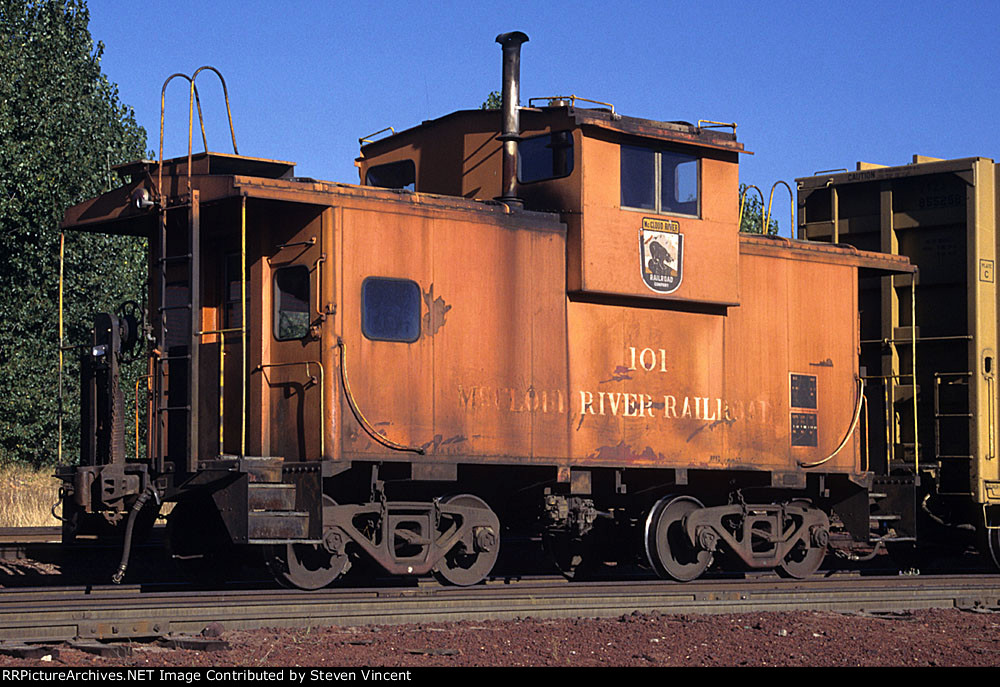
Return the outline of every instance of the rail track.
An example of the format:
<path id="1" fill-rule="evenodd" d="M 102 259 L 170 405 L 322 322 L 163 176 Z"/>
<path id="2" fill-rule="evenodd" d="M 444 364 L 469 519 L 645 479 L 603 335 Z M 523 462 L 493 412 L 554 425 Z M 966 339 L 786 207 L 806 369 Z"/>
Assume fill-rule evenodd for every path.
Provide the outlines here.
<path id="1" fill-rule="evenodd" d="M 885 613 L 928 608 L 1000 608 L 1000 575 L 983 573 L 985 562 L 974 556 L 963 574 L 900 575 L 886 570 L 830 571 L 806 581 L 783 580 L 772 574 L 705 579 L 683 585 L 638 574 L 627 580 L 568 582 L 559 576 L 497 577 L 471 588 L 443 587 L 430 580 L 375 587 L 337 587 L 315 592 L 273 589 L 268 581 L 251 577 L 221 590 L 196 590 L 185 584 L 147 581 L 161 578 L 139 576 L 143 584 L 104 585 L 107 576 L 90 574 L 86 584 L 75 584 L 72 574 L 0 575 L 0 642 L 57 642 L 78 639 L 104 640 L 150 638 L 172 634 L 195 634 L 211 623 L 220 623 L 226 630 L 286 627 L 371 625 L 521 618 L 613 617 L 638 611 L 682 614 L 810 610 L 856 613 Z M 67 549 L 58 543 L 59 528 L 0 529 L 0 560 L 62 559 Z M 116 556 L 118 551 L 101 546 L 94 560 Z M 148 561 L 149 569 L 162 571 L 166 560 Z"/>
<path id="2" fill-rule="evenodd" d="M 273 627 L 342 626 L 521 618 L 610 617 L 634 612 L 687 613 L 713 613 L 812 610 L 876 614 L 928 608 L 966 608 L 995 609 L 1000 606 L 1000 575 L 971 575 L 870 577 L 839 573 L 825 578 L 796 582 L 774 578 L 706 580 L 686 585 L 655 580 L 571 583 L 553 578 L 512 581 L 495 580 L 473 588 L 455 589 L 426 584 L 404 587 L 330 589 L 311 593 L 287 590 L 231 590 L 201 591 L 163 588 L 153 591 L 138 585 L 31 588 L 0 590 L 0 641 L 53 642 L 80 639 L 104 640 L 144 638 L 199 632 L 210 623 L 219 623 L 227 630 Z"/>

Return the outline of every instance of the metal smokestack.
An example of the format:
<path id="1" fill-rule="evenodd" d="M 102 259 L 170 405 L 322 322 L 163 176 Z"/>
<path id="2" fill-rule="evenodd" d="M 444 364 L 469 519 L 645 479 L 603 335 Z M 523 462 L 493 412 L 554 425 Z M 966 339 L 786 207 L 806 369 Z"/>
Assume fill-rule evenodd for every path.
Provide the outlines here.
<path id="1" fill-rule="evenodd" d="M 496 40 L 502 47 L 503 52 L 502 89 L 502 103 L 501 108 L 503 123 L 502 135 L 498 138 L 503 142 L 502 167 L 502 195 L 497 200 L 521 207 L 524 202 L 516 196 L 517 180 L 517 149 L 520 131 L 519 122 L 520 56 L 521 45 L 529 40 L 528 36 L 521 32 L 509 32 L 497 36 Z"/>

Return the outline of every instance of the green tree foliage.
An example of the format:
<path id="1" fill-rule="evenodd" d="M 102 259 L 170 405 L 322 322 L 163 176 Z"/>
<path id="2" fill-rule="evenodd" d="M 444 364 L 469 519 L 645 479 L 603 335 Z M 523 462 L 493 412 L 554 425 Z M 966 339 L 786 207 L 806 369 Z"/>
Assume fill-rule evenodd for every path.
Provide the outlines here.
<path id="1" fill-rule="evenodd" d="M 741 200 L 745 197 L 740 228 L 741 232 L 747 233 L 762 234 L 762 230 L 765 211 L 760 198 L 754 190 L 748 188 L 746 184 L 741 184 L 739 188 Z M 775 236 L 778 232 L 779 226 L 772 209 L 772 214 L 769 223 L 767 234 Z"/>
<path id="2" fill-rule="evenodd" d="M 502 103 L 502 97 L 500 91 L 491 91 L 486 100 L 481 104 L 480 109 L 483 110 L 496 110 L 501 109 Z"/>
<path id="3" fill-rule="evenodd" d="M 0 0 L 0 295 L 0 460 L 50 464 L 57 456 L 58 399 L 58 322 L 59 224 L 66 208 L 120 183 L 108 166 L 143 157 L 147 133 L 136 123 L 132 110 L 119 102 L 117 89 L 99 69 L 104 45 L 94 45 L 88 29 L 89 15 L 85 2 L 70 0 Z M 124 299 L 140 300 L 145 272 L 145 241 L 132 238 L 66 233 L 65 345 L 87 343 L 93 312 L 112 309 Z M 66 401 L 64 433 L 66 448 L 78 444 L 78 414 L 77 355 L 72 351 L 66 353 Z"/>

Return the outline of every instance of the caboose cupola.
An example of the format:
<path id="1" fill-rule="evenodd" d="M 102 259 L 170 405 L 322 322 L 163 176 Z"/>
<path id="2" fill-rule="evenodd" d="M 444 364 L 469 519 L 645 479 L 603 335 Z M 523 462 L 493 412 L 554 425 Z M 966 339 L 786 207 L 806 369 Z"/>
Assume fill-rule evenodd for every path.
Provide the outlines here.
<path id="1" fill-rule="evenodd" d="M 504 49 L 502 110 L 462 110 L 373 142 L 363 138 L 358 165 L 362 184 L 504 203 L 508 208 L 558 212 L 567 227 L 567 292 L 586 298 L 624 297 L 697 304 L 722 312 L 739 303 L 738 244 L 738 154 L 745 152 L 735 136 L 735 125 L 657 121 L 620 115 L 612 105 L 575 96 L 530 98 L 526 107 L 519 106 L 520 48 L 528 36 L 516 31 L 496 37 Z M 685 272 L 702 276 L 684 279 Z"/>

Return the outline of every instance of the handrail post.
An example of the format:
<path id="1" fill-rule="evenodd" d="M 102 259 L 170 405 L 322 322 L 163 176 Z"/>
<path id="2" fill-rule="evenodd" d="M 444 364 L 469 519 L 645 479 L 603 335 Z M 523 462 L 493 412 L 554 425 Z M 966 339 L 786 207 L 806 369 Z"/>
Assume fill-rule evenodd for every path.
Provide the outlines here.
<path id="1" fill-rule="evenodd" d="M 747 192 L 752 188 L 758 192 L 761 202 L 761 207 L 763 210 L 763 193 L 758 187 L 752 184 L 745 185 L 745 187 L 743 192 L 740 197 L 740 206 L 738 218 L 738 230 L 741 230 Z M 766 234 L 766 231 L 762 232 Z"/>

